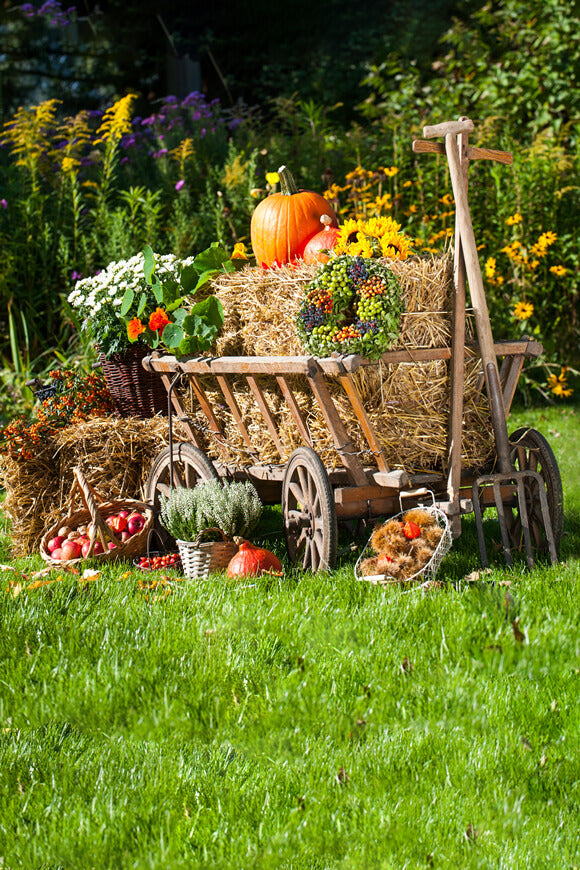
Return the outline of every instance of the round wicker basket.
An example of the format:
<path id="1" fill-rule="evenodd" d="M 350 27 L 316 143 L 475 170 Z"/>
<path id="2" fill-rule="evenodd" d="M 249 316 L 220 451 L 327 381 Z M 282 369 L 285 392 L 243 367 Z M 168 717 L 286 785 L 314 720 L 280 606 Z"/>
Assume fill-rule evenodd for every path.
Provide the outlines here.
<path id="1" fill-rule="evenodd" d="M 238 545 L 232 541 L 218 528 L 210 528 L 201 531 L 194 542 L 185 542 L 178 539 L 176 541 L 181 559 L 183 573 L 190 579 L 198 578 L 205 579 L 213 572 L 226 569 L 231 559 L 238 551 Z M 203 535 L 210 532 L 222 534 L 223 541 L 202 542 Z"/>
<path id="2" fill-rule="evenodd" d="M 70 494 L 67 515 L 45 533 L 40 544 L 40 554 L 47 563 L 56 566 L 66 566 L 82 562 L 85 557 L 68 560 L 59 560 L 53 558 L 47 547 L 48 542 L 57 534 L 59 528 L 65 525 L 75 529 L 82 524 L 87 525 L 92 522 L 91 549 L 87 557 L 101 561 L 113 561 L 123 559 L 130 559 L 147 551 L 149 533 L 154 523 L 154 512 L 151 505 L 137 500 L 129 499 L 105 501 L 95 491 L 84 476 L 80 468 L 76 467 L 73 469 L 74 479 Z M 131 511 L 136 510 L 145 517 L 145 523 L 142 529 L 123 543 L 116 535 L 104 520 L 124 509 Z M 105 551 L 94 555 L 92 549 L 97 539 L 102 545 Z M 78 494 L 84 507 L 75 507 L 75 500 Z M 115 543 L 114 549 L 108 549 L 109 542 Z"/>
<path id="3" fill-rule="evenodd" d="M 168 402 L 167 391 L 160 376 L 144 369 L 142 365 L 143 358 L 152 352 L 147 346 L 137 343 L 121 353 L 114 354 L 106 358 L 102 353 L 98 356 L 116 411 L 123 417 L 149 418 L 158 414 L 167 416 L 168 410 Z"/>

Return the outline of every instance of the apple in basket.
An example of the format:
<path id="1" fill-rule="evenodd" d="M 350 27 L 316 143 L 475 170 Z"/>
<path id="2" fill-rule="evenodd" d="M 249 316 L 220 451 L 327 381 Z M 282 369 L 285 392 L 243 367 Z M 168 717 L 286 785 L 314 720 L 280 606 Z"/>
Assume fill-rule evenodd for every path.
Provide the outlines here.
<path id="1" fill-rule="evenodd" d="M 65 561 L 76 559 L 81 556 L 82 548 L 75 539 L 67 539 L 62 543 L 61 552 L 61 559 Z"/>
<path id="2" fill-rule="evenodd" d="M 141 531 L 145 525 L 146 520 L 144 516 L 137 511 L 135 511 L 129 515 L 127 519 L 127 531 L 132 535 L 133 535 Z"/>
<path id="3" fill-rule="evenodd" d="M 118 514 L 114 514 L 107 517 L 105 521 L 106 523 L 111 529 L 115 534 L 119 534 L 126 528 L 127 524 L 127 518 Z"/>
<path id="4" fill-rule="evenodd" d="M 92 555 L 97 555 L 104 552 L 104 550 L 101 542 L 97 540 L 95 542 Z M 85 542 L 82 546 L 82 556 L 86 558 L 89 554 L 90 548 L 90 540 Z"/>
<path id="5" fill-rule="evenodd" d="M 46 546 L 48 551 L 52 556 L 55 550 L 60 549 L 65 539 L 62 535 L 57 535 L 48 541 Z M 59 558 L 58 556 L 54 558 Z"/>

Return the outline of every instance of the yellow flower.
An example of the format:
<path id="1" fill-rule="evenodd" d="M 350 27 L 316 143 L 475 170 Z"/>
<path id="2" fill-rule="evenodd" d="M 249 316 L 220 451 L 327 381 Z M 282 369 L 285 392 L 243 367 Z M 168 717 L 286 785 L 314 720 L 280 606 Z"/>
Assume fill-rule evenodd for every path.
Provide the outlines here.
<path id="1" fill-rule="evenodd" d="M 496 259 L 493 257 L 489 257 L 486 262 L 485 267 L 485 273 L 487 278 L 490 279 L 494 277 L 496 269 Z"/>
<path id="2" fill-rule="evenodd" d="M 68 156 L 63 157 L 61 168 L 64 174 L 72 172 L 76 167 L 80 166 L 80 161 L 74 158 Z"/>
<path id="3" fill-rule="evenodd" d="M 381 169 L 387 177 L 392 177 L 396 175 L 399 170 L 396 166 L 392 166 L 388 168 L 386 167 L 381 167 Z"/>
<path id="4" fill-rule="evenodd" d="M 561 265 L 555 265 L 550 267 L 549 271 L 555 275 L 559 277 L 563 276 L 567 273 L 567 269 Z"/>
<path id="5" fill-rule="evenodd" d="M 452 197 L 449 193 L 447 193 L 442 197 L 441 197 L 439 201 L 445 205 L 450 206 L 454 201 Z"/>
<path id="6" fill-rule="evenodd" d="M 231 255 L 231 259 L 248 259 L 246 245 L 240 242 L 239 242 L 235 244 L 233 251 Z"/>
<path id="7" fill-rule="evenodd" d="M 413 214 L 417 212 L 418 208 L 419 207 L 415 204 L 411 204 L 409 207 L 408 212 L 409 214 Z"/>
<path id="8" fill-rule="evenodd" d="M 406 180 L 403 184 L 403 187 L 408 187 L 412 186 L 412 182 L 410 180 Z"/>
<path id="9" fill-rule="evenodd" d="M 513 312 L 513 316 L 519 320 L 523 321 L 528 319 L 532 316 L 534 312 L 534 308 L 533 304 L 525 302 L 518 302 L 515 307 Z"/>
<path id="10" fill-rule="evenodd" d="M 557 234 L 552 231 L 549 231 L 542 233 L 538 240 L 538 244 L 540 244 L 546 247 L 554 243 L 557 239 Z"/>
<path id="11" fill-rule="evenodd" d="M 567 369 L 564 365 L 561 369 L 560 375 L 550 375 L 547 382 L 549 388 L 556 396 L 567 397 L 573 395 L 573 389 L 569 388 L 567 384 Z"/>
<path id="12" fill-rule="evenodd" d="M 277 172 L 267 172 L 265 177 L 268 184 L 274 186 L 279 183 L 279 176 Z"/>
<path id="13" fill-rule="evenodd" d="M 126 133 L 131 132 L 131 116 L 132 104 L 138 97 L 134 94 L 129 94 L 119 100 L 111 107 L 105 111 L 101 124 L 97 131 L 96 143 L 119 140 Z"/>
<path id="14" fill-rule="evenodd" d="M 507 218 L 505 222 L 507 226 L 512 226 L 521 223 L 523 220 L 522 215 L 518 212 L 517 212 Z"/>

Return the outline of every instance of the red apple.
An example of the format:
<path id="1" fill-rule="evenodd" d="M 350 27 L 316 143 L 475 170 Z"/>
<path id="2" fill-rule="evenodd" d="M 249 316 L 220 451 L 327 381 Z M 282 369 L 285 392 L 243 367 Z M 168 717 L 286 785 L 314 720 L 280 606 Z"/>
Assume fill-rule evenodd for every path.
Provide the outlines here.
<path id="1" fill-rule="evenodd" d="M 49 553 L 51 553 L 58 548 L 60 548 L 64 540 L 64 537 L 60 535 L 56 535 L 55 537 L 49 540 L 46 546 Z"/>
<path id="2" fill-rule="evenodd" d="M 108 545 L 108 549 L 111 550 L 116 548 L 116 544 L 112 541 L 109 541 L 107 547 Z"/>
<path id="3" fill-rule="evenodd" d="M 131 538 L 131 534 L 129 531 L 125 530 L 121 532 L 120 537 L 120 539 L 123 543 Z"/>
<path id="4" fill-rule="evenodd" d="M 55 549 L 51 552 L 51 557 L 56 560 L 58 560 L 62 559 L 62 551 L 60 547 Z"/>
<path id="5" fill-rule="evenodd" d="M 130 513 L 128 510 L 122 509 L 124 510 L 119 511 L 118 514 L 119 517 L 123 517 L 125 518 L 129 517 Z"/>
<path id="6" fill-rule="evenodd" d="M 128 517 L 127 522 L 127 529 L 131 535 L 139 532 L 144 527 L 145 523 L 145 519 L 139 512 L 134 512 Z"/>
<path id="7" fill-rule="evenodd" d="M 68 561 L 74 559 L 79 558 L 82 549 L 76 540 L 67 540 L 63 542 L 61 549 L 61 558 Z"/>

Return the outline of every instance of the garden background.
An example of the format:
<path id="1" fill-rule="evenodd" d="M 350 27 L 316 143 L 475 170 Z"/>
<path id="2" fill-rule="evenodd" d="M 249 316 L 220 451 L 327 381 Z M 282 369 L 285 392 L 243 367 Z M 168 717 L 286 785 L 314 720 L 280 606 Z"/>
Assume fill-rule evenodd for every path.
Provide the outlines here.
<path id="1" fill-rule="evenodd" d="M 0 423 L 34 406 L 25 381 L 59 367 L 88 372 L 96 354 L 66 300 L 76 280 L 151 245 L 157 252 L 193 256 L 213 242 L 248 245 L 251 211 L 273 186 L 279 165 L 290 165 L 301 186 L 327 193 L 342 217 L 392 215 L 411 236 L 417 253 L 446 246 L 455 221 L 445 160 L 410 151 L 423 126 L 466 115 L 476 122 L 472 143 L 513 152 L 511 168 L 482 161 L 471 166 L 469 197 L 496 337 L 530 334 L 546 347 L 541 363 L 525 368 L 509 429 L 532 425 L 549 437 L 563 474 L 565 521 L 559 565 L 507 569 L 499 551 L 491 553 L 492 570 L 482 575 L 472 518 L 444 562 L 443 584 L 424 590 L 387 590 L 354 580 L 355 551 L 345 545 L 333 575 L 304 573 L 286 564 L 278 509 L 268 509 L 258 542 L 276 550 L 285 562 L 285 577 L 181 582 L 175 573 L 143 575 L 129 563 L 106 564 L 92 576 L 37 577 L 41 556 L 13 559 L 7 518 L 0 529 L 0 625 L 0 866 L 33 868 L 275 868 L 279 870 L 357 870 L 411 867 L 578 867 L 580 732 L 577 711 L 580 651 L 578 642 L 580 507 L 577 371 L 580 367 L 577 242 L 579 97 L 576 85 L 580 32 L 574 5 L 557 0 L 367 2 L 359 5 L 333 0 L 317 7 L 300 0 L 279 8 L 260 0 L 237 4 L 139 0 L 83 0 L 76 9 L 49 0 L 0 8 L 0 248 Z"/>
<path id="2" fill-rule="evenodd" d="M 229 251 L 236 242 L 249 243 L 249 218 L 259 199 L 272 189 L 268 180 L 282 163 L 291 168 L 300 185 L 324 192 L 343 218 L 388 214 L 413 238 L 416 252 L 444 247 L 453 230 L 453 202 L 445 159 L 411 153 L 411 140 L 421 135 L 422 126 L 466 115 L 475 120 L 474 144 L 511 151 L 515 159 L 511 168 L 479 160 L 471 166 L 470 199 L 496 337 L 530 334 L 544 343 L 545 358 L 521 380 L 521 398 L 566 399 L 580 362 L 576 217 L 578 202 L 578 22 L 573 6 L 560 0 L 507 0 L 501 3 L 455 2 L 396 4 L 378 0 L 358 11 L 342 1 L 314 12 L 301 1 L 277 15 L 258 0 L 236 9 L 220 2 L 205 11 L 178 3 L 80 5 L 76 10 L 50 0 L 42 4 L 4 5 L 0 19 L 3 53 L 0 57 L 2 132 L 0 191 L 0 353 L 3 421 L 31 404 L 31 394 L 22 388 L 26 378 L 45 375 L 58 361 L 87 368 L 95 356 L 65 300 L 75 281 L 150 245 L 158 252 L 188 256 L 219 240 Z"/>

